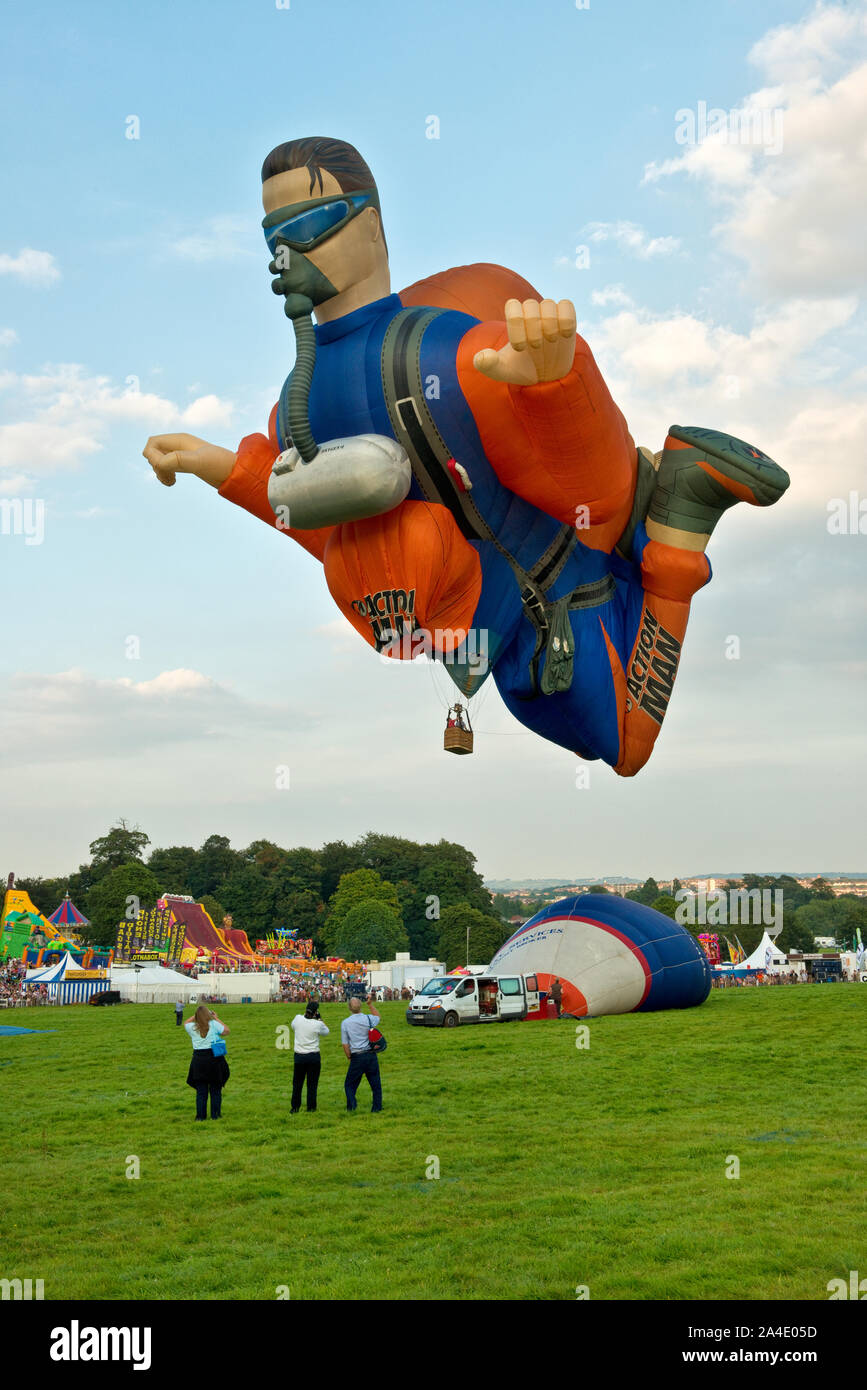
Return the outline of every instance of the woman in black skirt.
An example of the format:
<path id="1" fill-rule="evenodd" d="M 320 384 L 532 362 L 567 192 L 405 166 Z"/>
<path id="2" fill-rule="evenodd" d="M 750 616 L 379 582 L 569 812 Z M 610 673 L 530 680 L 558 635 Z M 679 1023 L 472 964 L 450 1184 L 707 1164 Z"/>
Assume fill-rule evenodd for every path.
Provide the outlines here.
<path id="1" fill-rule="evenodd" d="M 193 1052 L 186 1083 L 196 1090 L 196 1120 L 206 1120 L 209 1094 L 211 1105 L 211 1119 L 221 1118 L 221 1090 L 231 1076 L 225 1055 L 214 1056 L 213 1044 L 218 1038 L 226 1036 L 230 1030 L 218 1019 L 216 1014 L 204 1005 L 199 1005 L 193 1018 L 189 1019 L 184 1025 L 192 1042 Z"/>

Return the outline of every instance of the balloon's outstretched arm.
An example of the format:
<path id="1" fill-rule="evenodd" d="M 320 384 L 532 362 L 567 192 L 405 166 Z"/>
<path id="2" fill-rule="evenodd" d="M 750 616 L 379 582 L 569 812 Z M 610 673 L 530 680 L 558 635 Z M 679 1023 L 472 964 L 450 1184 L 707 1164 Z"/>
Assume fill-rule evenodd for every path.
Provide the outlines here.
<path id="1" fill-rule="evenodd" d="M 559 339 L 570 365 L 563 375 L 523 386 L 479 367 L 479 363 L 509 362 L 508 351 L 520 357 L 524 350 L 514 348 L 515 324 L 490 321 L 477 324 L 462 337 L 457 354 L 458 383 L 473 415 L 487 456 L 501 482 L 522 498 L 580 532 L 582 541 L 593 549 L 612 550 L 628 521 L 634 496 L 637 473 L 637 451 L 624 418 L 612 398 L 587 343 L 578 335 Z"/>
<path id="2" fill-rule="evenodd" d="M 190 473 L 217 489 L 228 479 L 235 464 L 236 454 L 230 450 L 185 433 L 159 435 L 149 438 L 142 454 L 151 465 L 158 480 L 166 486 L 174 485 L 177 473 Z"/>
<path id="3" fill-rule="evenodd" d="M 245 437 L 240 443 L 232 470 L 219 489 L 220 496 L 249 512 L 273 528 L 284 532 L 321 561 L 323 557 L 326 543 L 334 528 L 329 526 L 308 530 L 294 530 L 281 524 L 281 517 L 276 514 L 268 499 L 268 487 L 274 462 L 280 452 L 273 430 L 275 412 L 272 412 L 270 437 L 258 433 Z"/>

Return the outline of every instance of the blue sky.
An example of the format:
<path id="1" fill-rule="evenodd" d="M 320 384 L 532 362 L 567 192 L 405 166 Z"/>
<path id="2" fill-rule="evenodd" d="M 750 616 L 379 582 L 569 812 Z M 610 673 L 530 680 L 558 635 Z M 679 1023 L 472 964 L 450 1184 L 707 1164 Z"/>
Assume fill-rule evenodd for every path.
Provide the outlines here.
<path id="1" fill-rule="evenodd" d="M 56 873 L 86 857 L 87 843 L 120 814 L 140 823 L 156 843 L 197 843 L 217 829 L 241 845 L 258 836 L 310 844 L 374 829 L 465 840 L 490 876 L 684 871 L 717 863 L 861 868 L 864 537 L 827 534 L 827 501 L 864 487 L 864 251 L 862 242 L 865 5 L 748 4 L 626 3 L 388 3 L 157 3 L 6 5 L 0 95 L 0 497 L 44 502 L 45 540 L 0 534 L 4 619 L 0 706 L 5 726 L 0 867 Z M 263 423 L 292 360 L 291 333 L 270 288 L 260 224 L 259 165 L 273 144 L 313 132 L 347 138 L 363 152 L 378 180 L 396 289 L 448 265 L 488 259 L 513 267 L 549 296 L 574 298 L 580 323 L 638 440 L 657 450 L 671 421 L 712 424 L 754 439 L 794 475 L 784 510 L 727 518 L 710 550 L 716 580 L 696 601 L 673 707 L 651 765 L 631 783 L 594 764 L 590 789 L 576 790 L 575 758 L 519 731 L 491 693 L 485 699 L 478 756 L 460 761 L 437 752 L 445 678 L 422 670 L 387 671 L 341 622 L 314 562 L 188 477 L 169 492 L 153 483 L 140 452 L 147 435 L 180 426 L 230 448 Z M 676 142 L 676 112 L 702 103 L 729 113 L 751 105 L 785 113 L 785 147 L 777 154 L 713 139 L 688 149 Z M 274 790 L 276 765 L 292 767 L 291 790 Z M 739 662 L 721 655 L 731 633 L 743 640 Z M 589 247 L 589 267 L 575 268 L 579 245 Z"/>

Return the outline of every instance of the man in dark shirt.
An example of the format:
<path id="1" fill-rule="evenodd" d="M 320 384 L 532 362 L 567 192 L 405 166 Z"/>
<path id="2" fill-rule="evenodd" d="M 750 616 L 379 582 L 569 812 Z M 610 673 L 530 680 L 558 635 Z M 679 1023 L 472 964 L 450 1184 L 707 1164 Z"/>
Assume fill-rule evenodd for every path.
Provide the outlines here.
<path id="1" fill-rule="evenodd" d="M 562 986 L 559 977 L 556 977 L 551 985 L 550 996 L 555 1005 L 558 1019 L 561 1015 L 562 993 Z"/>

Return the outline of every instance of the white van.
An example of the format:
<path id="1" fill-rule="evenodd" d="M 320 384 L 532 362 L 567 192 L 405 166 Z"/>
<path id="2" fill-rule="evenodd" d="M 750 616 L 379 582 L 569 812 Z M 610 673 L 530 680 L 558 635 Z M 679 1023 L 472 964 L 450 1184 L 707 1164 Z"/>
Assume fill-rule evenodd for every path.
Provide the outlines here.
<path id="1" fill-rule="evenodd" d="M 411 1025 L 453 1027 L 460 1024 L 502 1021 L 525 1018 L 528 1013 L 539 1010 L 539 988 L 536 976 L 482 974 L 475 976 L 454 975 L 432 978 L 413 999 L 406 1010 L 406 1019 Z"/>

